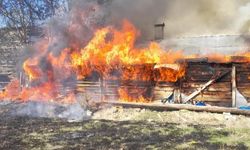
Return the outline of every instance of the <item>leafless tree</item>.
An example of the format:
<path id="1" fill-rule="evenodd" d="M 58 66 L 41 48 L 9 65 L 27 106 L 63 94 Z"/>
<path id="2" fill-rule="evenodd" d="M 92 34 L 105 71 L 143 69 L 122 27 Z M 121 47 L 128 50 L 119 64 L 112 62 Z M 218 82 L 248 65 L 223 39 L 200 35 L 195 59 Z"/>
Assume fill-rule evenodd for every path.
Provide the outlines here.
<path id="1" fill-rule="evenodd" d="M 21 43 L 27 43 L 29 37 L 28 37 L 30 29 L 40 25 L 43 21 L 50 17 L 54 15 L 56 10 L 59 6 L 63 4 L 63 0 L 0 0 L 0 17 L 2 18 L 1 23 L 2 26 L 5 26 L 5 28 L 8 28 L 10 32 L 14 30 L 17 32 L 12 32 L 18 39 Z"/>

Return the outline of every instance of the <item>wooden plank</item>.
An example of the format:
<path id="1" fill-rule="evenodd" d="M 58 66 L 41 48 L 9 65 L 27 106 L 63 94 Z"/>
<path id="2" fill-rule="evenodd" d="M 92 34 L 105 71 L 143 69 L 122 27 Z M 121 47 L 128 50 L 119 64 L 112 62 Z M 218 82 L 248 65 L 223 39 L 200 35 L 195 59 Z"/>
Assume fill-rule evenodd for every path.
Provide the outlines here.
<path id="1" fill-rule="evenodd" d="M 200 68 L 202 67 L 186 68 L 191 70 L 187 70 L 187 73 L 190 74 L 196 74 L 198 73 L 205 76 L 206 75 L 213 75 L 214 72 L 218 72 L 218 71 L 222 72 L 231 71 L 231 68 L 221 68 L 223 67 L 218 68 L 209 66 L 203 66 L 205 67 Z"/>
<path id="2" fill-rule="evenodd" d="M 214 106 L 227 107 L 231 107 L 232 103 L 231 104 L 231 100 L 227 101 L 214 101 L 216 102 L 210 101 L 206 101 L 205 104 L 207 105 Z"/>
<path id="3" fill-rule="evenodd" d="M 230 92 L 231 90 L 231 82 L 217 82 L 208 87 L 209 90 L 209 88 L 214 89 L 216 90 L 217 88 L 218 90 L 222 88 L 223 90 L 223 88 L 225 89 L 229 89 Z M 188 89 L 199 88 L 207 82 L 183 82 L 182 85 L 182 89 Z"/>
<path id="4" fill-rule="evenodd" d="M 223 92 L 219 91 L 208 91 L 208 88 L 204 90 L 200 93 L 200 95 L 205 96 L 205 95 L 212 96 L 218 96 L 223 97 L 227 96 L 231 97 L 231 89 L 228 91 Z M 193 89 L 181 89 L 181 93 L 186 94 L 184 95 L 189 95 L 198 90 L 195 88 L 191 88 Z"/>
<path id="5" fill-rule="evenodd" d="M 100 87 L 100 84 L 94 85 L 81 84 L 77 84 L 77 87 Z"/>
<path id="6" fill-rule="evenodd" d="M 224 87 L 212 87 L 212 84 L 210 88 L 209 86 L 207 89 L 207 91 L 212 92 L 231 92 L 231 85 L 227 85 Z"/>
<path id="7" fill-rule="evenodd" d="M 186 73 L 186 77 L 185 75 L 183 79 L 184 79 L 183 82 L 206 82 L 210 80 L 213 76 L 214 75 L 203 75 L 198 72 L 200 71 L 198 71 L 194 74 L 190 74 Z M 232 76 L 228 75 L 220 79 L 221 82 L 231 82 L 231 77 Z M 222 71 L 217 71 L 220 72 Z"/>
<path id="8" fill-rule="evenodd" d="M 236 82 L 236 68 L 233 64 L 232 69 L 231 75 L 232 77 L 232 81 L 231 79 L 232 85 L 232 107 L 236 107 L 236 89 L 237 91 Z"/>
<path id="9" fill-rule="evenodd" d="M 181 66 L 178 64 L 156 64 L 154 67 L 154 69 L 161 68 L 168 68 L 178 71 L 179 70 Z"/>
<path id="10" fill-rule="evenodd" d="M 226 93 L 220 92 L 211 92 L 203 93 L 203 92 L 198 95 L 196 96 L 199 97 L 209 98 L 207 99 L 212 98 L 217 98 L 218 99 L 223 98 L 227 98 L 231 99 L 232 97 L 232 96 L 231 92 L 224 92 Z M 189 95 L 193 93 L 191 92 L 190 92 Z"/>
<path id="11" fill-rule="evenodd" d="M 250 89 L 250 83 L 248 82 L 243 82 L 245 83 L 241 82 L 237 82 L 237 87 L 239 88 L 243 88 Z"/>
<path id="12" fill-rule="evenodd" d="M 250 68 L 250 66 L 241 66 L 239 67 L 235 67 L 237 68 L 237 72 L 241 73 L 248 72 L 249 72 Z"/>
<path id="13" fill-rule="evenodd" d="M 162 96 L 162 98 L 166 98 L 163 96 L 170 94 L 174 93 L 172 92 L 174 91 L 164 92 L 166 91 L 162 92 L 154 92 L 152 93 L 156 96 Z"/>
<path id="14" fill-rule="evenodd" d="M 209 98 L 203 97 L 199 97 L 199 96 L 193 99 L 195 101 L 212 102 L 220 102 L 224 101 L 231 102 L 231 97 L 227 98 L 228 97 L 223 98 L 225 97 L 220 98 L 218 97 L 212 97 L 214 98 L 210 97 Z"/>
<path id="15" fill-rule="evenodd" d="M 188 58 L 181 60 L 188 63 L 207 63 L 208 62 L 208 58 L 206 57 L 204 58 Z"/>
<path id="16" fill-rule="evenodd" d="M 160 111 L 168 111 L 181 110 L 185 109 L 186 110 L 202 112 L 204 111 L 208 112 L 217 113 L 223 113 L 225 112 L 233 114 L 241 115 L 245 115 L 250 116 L 250 111 L 237 109 L 235 108 L 220 107 L 212 106 L 197 106 L 185 104 L 161 104 L 143 103 L 124 102 L 102 101 L 104 102 L 98 103 L 97 102 L 97 106 L 102 106 L 105 104 L 115 106 L 121 106 L 127 108 L 135 108 L 150 109 Z"/>
<path id="17" fill-rule="evenodd" d="M 100 84 L 100 82 L 99 81 L 95 81 L 83 80 L 78 80 L 77 83 L 82 84 Z"/>
<path id="18" fill-rule="evenodd" d="M 78 89 L 82 89 L 92 91 L 99 91 L 100 89 L 100 87 L 84 87 L 86 88 L 80 87 L 75 88 Z"/>
<path id="19" fill-rule="evenodd" d="M 173 91 L 174 87 L 160 87 L 156 86 L 155 88 L 154 86 L 154 91 Z"/>
<path id="20" fill-rule="evenodd" d="M 220 78 L 221 78 L 229 72 L 227 71 L 228 72 L 221 73 L 214 78 L 213 78 L 205 84 L 201 88 L 197 89 L 198 90 L 194 92 L 182 101 L 184 102 L 182 103 L 185 103 L 189 101 L 194 98 L 209 86 L 214 83 L 214 82 Z"/>
<path id="21" fill-rule="evenodd" d="M 208 76 L 196 75 L 192 76 L 194 77 L 189 76 L 185 76 L 184 78 L 184 82 L 189 82 L 187 81 L 192 82 L 206 82 L 210 80 L 212 76 Z M 221 77 L 220 82 L 230 82 L 231 81 L 231 77 L 230 76 L 226 76 L 222 78 Z"/>

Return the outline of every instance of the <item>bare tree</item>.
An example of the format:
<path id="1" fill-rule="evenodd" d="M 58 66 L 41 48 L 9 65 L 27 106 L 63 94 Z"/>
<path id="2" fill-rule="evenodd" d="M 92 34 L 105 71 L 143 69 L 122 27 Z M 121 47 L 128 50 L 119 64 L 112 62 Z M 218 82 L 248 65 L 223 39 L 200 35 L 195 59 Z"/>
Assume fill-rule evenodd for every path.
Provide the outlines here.
<path id="1" fill-rule="evenodd" d="M 13 31 L 13 29 L 17 32 L 14 32 L 14 33 L 20 41 L 22 43 L 27 43 L 28 41 L 28 36 L 29 30 L 35 27 L 35 26 L 39 26 L 43 21 L 50 17 L 54 15 L 57 8 L 62 4 L 62 0 L 0 0 L 0 17 L 4 18 L 3 19 L 2 22 L 9 31 Z"/>

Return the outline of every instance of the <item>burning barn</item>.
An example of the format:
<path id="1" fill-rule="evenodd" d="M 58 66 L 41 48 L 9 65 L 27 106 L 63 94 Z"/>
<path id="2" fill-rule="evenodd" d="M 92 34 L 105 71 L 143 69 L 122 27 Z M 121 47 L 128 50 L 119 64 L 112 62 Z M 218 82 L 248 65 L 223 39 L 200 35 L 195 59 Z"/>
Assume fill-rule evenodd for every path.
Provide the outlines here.
<path id="1" fill-rule="evenodd" d="M 61 102 L 66 103 L 74 103 L 76 100 L 76 94 L 82 94 L 87 100 L 92 102 L 109 101 L 120 101 L 144 103 L 166 102 L 171 103 L 190 103 L 195 104 L 199 102 L 203 102 L 207 105 L 224 106 L 231 106 L 235 107 L 237 102 L 237 93 L 241 93 L 247 101 L 250 95 L 247 89 L 250 76 L 248 69 L 249 62 L 248 53 L 238 56 L 231 57 L 226 55 L 208 56 L 204 58 L 197 56 L 190 55 L 185 55 L 180 51 L 163 50 L 156 42 L 151 42 L 146 48 L 139 48 L 135 46 L 135 43 L 138 33 L 134 26 L 128 21 L 124 20 L 121 29 L 113 27 L 102 28 L 97 30 L 91 40 L 83 47 L 75 47 L 78 43 L 72 43 L 72 47 L 62 49 L 60 53 L 56 54 L 49 51 L 48 46 L 48 41 L 43 41 L 34 46 L 38 48 L 37 52 L 23 63 L 24 76 L 11 82 L 0 95 L 1 99 L 8 99 L 25 101 L 29 100 L 38 101 L 36 100 Z"/>
<path id="2" fill-rule="evenodd" d="M 175 149 L 204 149 L 207 145 L 209 149 L 232 148 L 246 149 L 249 144 L 249 138 L 245 129 L 250 127 L 250 79 L 250 63 L 249 30 L 250 24 L 249 17 L 250 3 L 246 2 L 206 0 L 78 0 L 36 0 L 3 0 L 0 4 L 0 21 L 3 21 L 0 27 L 0 131 L 0 149 L 19 149 L 23 147 L 30 149 L 37 147 L 44 149 L 144 149 L 150 148 Z"/>
<path id="3" fill-rule="evenodd" d="M 180 64 L 167 64 L 161 65 L 149 64 L 126 66 L 112 71 L 116 73 L 111 75 L 127 75 L 127 78 L 117 78 L 115 77 L 105 78 L 98 75 L 98 78 L 81 80 L 78 81 L 78 92 L 86 92 L 90 99 L 98 99 L 104 101 L 113 101 L 117 100 L 131 102 L 153 103 L 156 102 L 185 103 L 192 103 L 203 102 L 208 105 L 235 107 L 237 103 L 237 94 L 242 94 L 245 98 L 245 100 L 249 100 L 248 85 L 250 74 L 248 70 L 249 64 L 245 62 L 236 62 L 238 61 L 221 63 L 209 62 L 208 59 L 202 59 L 198 58 L 194 59 L 186 59 Z M 238 57 L 232 57 L 233 59 Z"/>
<path id="4" fill-rule="evenodd" d="M 119 18 L 119 23 L 114 24 L 96 21 L 94 20 L 101 20 L 103 9 L 98 3 L 90 3 L 70 11 L 69 22 L 62 24 L 62 19 L 57 22 L 60 26 L 62 31 L 57 33 L 57 29 L 50 28 L 51 33 L 47 33 L 49 38 L 45 38 L 34 43 L 27 58 L 23 61 L 22 68 L 22 73 L 8 84 L 0 94 L 0 99 L 14 100 L 19 101 L 50 101 L 62 103 L 75 103 L 79 93 L 85 98 L 92 102 L 109 101 L 121 101 L 143 103 L 152 103 L 163 102 L 182 104 L 203 102 L 207 105 L 226 106 L 231 106 L 235 107 L 237 103 L 237 94 L 241 94 L 245 101 L 249 100 L 248 85 L 249 78 L 250 73 L 248 72 L 249 52 L 238 54 L 233 57 L 222 54 L 199 56 L 187 54 L 180 50 L 168 50 L 157 41 L 148 42 L 142 46 L 138 44 L 140 33 L 132 23 L 128 20 Z M 165 23 L 153 26 L 159 35 L 155 35 L 155 41 L 164 38 L 164 31 Z"/>

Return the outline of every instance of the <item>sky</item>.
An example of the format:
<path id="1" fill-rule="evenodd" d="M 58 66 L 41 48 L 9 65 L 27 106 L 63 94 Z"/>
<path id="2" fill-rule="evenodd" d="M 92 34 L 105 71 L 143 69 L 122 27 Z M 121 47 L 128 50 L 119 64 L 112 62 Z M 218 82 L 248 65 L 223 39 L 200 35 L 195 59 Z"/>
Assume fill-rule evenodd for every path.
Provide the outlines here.
<path id="1" fill-rule="evenodd" d="M 153 35 L 154 23 L 160 23 L 165 22 L 165 37 L 193 36 L 204 35 L 238 34 L 246 34 L 250 33 L 250 0 L 112 0 L 111 6 L 108 8 L 111 11 L 109 19 L 114 21 L 111 23 L 117 22 L 117 18 L 127 18 L 133 22 L 136 26 L 140 30 L 145 33 L 145 36 L 148 36 L 148 39 L 152 39 Z M 4 25 L 3 21 L 0 15 L 0 27 L 3 27 Z M 82 4 L 87 1 L 82 0 Z"/>

